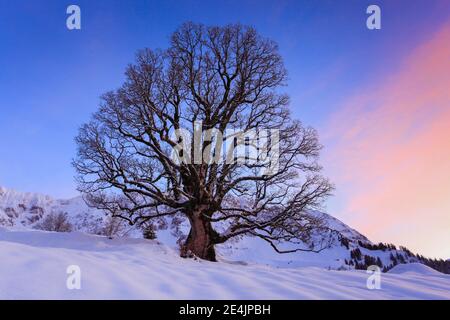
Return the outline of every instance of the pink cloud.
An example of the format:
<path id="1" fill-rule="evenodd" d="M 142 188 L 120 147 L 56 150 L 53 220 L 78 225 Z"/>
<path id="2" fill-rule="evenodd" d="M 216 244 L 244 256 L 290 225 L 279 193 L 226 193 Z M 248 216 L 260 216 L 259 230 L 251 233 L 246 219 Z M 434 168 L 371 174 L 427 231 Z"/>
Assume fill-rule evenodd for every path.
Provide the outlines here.
<path id="1" fill-rule="evenodd" d="M 347 100 L 338 113 L 332 116 L 325 131 L 325 160 L 331 177 L 337 185 L 337 197 L 346 204 L 341 213 L 350 218 L 349 223 L 365 232 L 374 240 L 387 241 L 406 245 L 421 253 L 449 258 L 450 254 L 450 24 L 446 24 L 435 34 L 407 57 L 401 67 L 371 88 Z"/>

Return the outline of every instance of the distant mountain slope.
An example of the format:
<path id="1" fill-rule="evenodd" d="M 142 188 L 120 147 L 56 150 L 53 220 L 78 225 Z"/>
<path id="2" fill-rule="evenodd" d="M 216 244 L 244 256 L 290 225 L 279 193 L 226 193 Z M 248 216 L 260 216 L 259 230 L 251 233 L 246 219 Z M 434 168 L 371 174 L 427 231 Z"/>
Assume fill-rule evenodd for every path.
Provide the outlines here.
<path id="1" fill-rule="evenodd" d="M 330 229 L 334 230 L 330 240 L 330 245 L 319 253 L 309 252 L 300 252 L 284 254 L 278 254 L 269 245 L 259 238 L 249 237 L 244 237 L 238 241 L 232 241 L 218 246 L 218 257 L 223 261 L 234 261 L 238 263 L 262 263 L 279 267 L 289 267 L 312 266 L 330 269 L 366 269 L 370 265 L 377 265 L 385 272 L 398 264 L 411 263 L 422 263 L 444 273 L 450 273 L 450 261 L 433 260 L 414 254 L 406 248 L 402 247 L 398 248 L 390 244 L 374 244 L 363 235 L 339 220 L 325 213 L 314 211 L 309 213 L 322 218 Z M 0 187 L 0 226 L 19 228 L 36 228 L 48 215 L 61 213 L 65 215 L 72 226 L 72 231 L 81 231 L 93 234 L 106 234 L 108 219 L 103 212 L 88 207 L 81 197 L 65 200 L 58 200 L 46 195 L 34 193 L 22 193 Z M 177 240 L 181 233 L 174 233 L 169 222 L 157 231 L 157 240 L 173 248 L 177 248 Z M 141 237 L 142 231 L 135 227 L 123 227 L 118 235 L 125 235 L 133 237 Z M 316 241 L 323 241 L 323 234 L 314 234 Z M 186 224 L 180 231 L 189 230 Z M 284 245 L 289 247 L 289 243 Z"/>
<path id="2" fill-rule="evenodd" d="M 50 196 L 37 193 L 24 193 L 0 187 L 0 224 L 7 227 L 24 228 L 33 228 L 47 216 L 51 214 L 57 214 L 59 213 L 66 214 L 69 221 L 73 226 L 74 230 L 90 233 L 97 233 L 95 229 L 105 222 L 105 216 L 101 211 L 89 208 L 81 197 L 77 197 L 66 200 L 61 200 L 55 199 Z"/>

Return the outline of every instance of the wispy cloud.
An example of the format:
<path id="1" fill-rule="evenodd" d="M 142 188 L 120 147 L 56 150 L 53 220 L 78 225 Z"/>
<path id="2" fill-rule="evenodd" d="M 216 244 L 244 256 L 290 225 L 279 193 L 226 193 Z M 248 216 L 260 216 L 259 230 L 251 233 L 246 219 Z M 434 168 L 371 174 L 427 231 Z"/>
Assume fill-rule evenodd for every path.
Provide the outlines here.
<path id="1" fill-rule="evenodd" d="M 346 101 L 338 113 L 331 117 L 325 133 L 326 154 L 325 161 L 338 188 L 337 195 L 345 204 L 343 211 L 353 225 L 360 228 L 375 240 L 386 240 L 405 245 L 427 254 L 450 258 L 450 34 L 450 24 L 446 24 L 427 41 L 418 47 L 406 57 L 402 66 L 395 72 L 388 72 L 383 80 Z"/>

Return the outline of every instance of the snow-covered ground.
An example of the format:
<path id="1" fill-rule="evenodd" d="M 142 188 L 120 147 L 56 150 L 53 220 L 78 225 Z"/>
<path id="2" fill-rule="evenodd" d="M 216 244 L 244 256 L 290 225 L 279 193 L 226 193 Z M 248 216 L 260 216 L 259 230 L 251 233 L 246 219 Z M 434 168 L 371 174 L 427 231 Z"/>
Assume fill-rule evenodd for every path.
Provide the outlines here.
<path id="1" fill-rule="evenodd" d="M 363 271 L 342 271 L 328 270 L 318 267 L 277 267 L 263 264 L 231 262 L 223 259 L 217 263 L 181 258 L 175 250 L 166 245 L 151 240 L 118 238 L 114 239 L 77 232 L 67 233 L 58 233 L 28 230 L 12 230 L 0 227 L 0 299 L 407 299 L 450 299 L 450 276 L 436 272 L 423 265 L 411 264 L 398 266 L 385 274 L 381 274 L 381 289 L 369 290 L 366 285 L 369 274 Z M 78 265 L 81 271 L 81 289 L 68 290 L 66 283 L 68 276 L 67 267 L 71 265 Z"/>
<path id="2" fill-rule="evenodd" d="M 96 235 L 106 221 L 104 212 L 88 207 L 81 197 L 64 200 L 55 199 L 49 196 L 36 193 L 22 192 L 0 187 L 0 226 L 11 228 L 28 230 L 33 228 L 49 214 L 62 212 L 66 214 L 75 231 L 80 231 Z M 242 260 L 255 263 L 267 264 L 278 267 L 287 267 L 310 266 L 337 269 L 345 265 L 345 260 L 350 258 L 349 249 L 341 246 L 338 241 L 329 249 L 325 250 L 319 255 L 312 252 L 307 252 L 279 255 L 263 240 L 256 238 L 244 238 L 237 242 L 231 241 L 219 246 L 218 250 L 221 255 L 231 260 Z M 360 240 L 368 243 L 370 241 L 361 234 L 335 218 L 325 213 L 315 212 L 314 214 L 322 216 L 330 228 L 338 231 L 352 243 L 352 248 L 357 246 L 356 242 Z M 157 235 L 159 241 L 173 248 L 177 247 L 176 241 L 179 237 L 173 234 L 173 230 L 169 227 L 164 230 L 158 230 Z M 127 237 L 142 237 L 142 231 L 127 227 L 125 231 Z M 186 221 L 180 228 L 186 235 L 189 230 L 189 226 Z M 317 237 L 321 237 L 320 233 Z"/>
<path id="3" fill-rule="evenodd" d="M 217 252 L 220 262 L 215 263 L 180 258 L 176 243 L 179 236 L 169 225 L 157 231 L 157 241 L 143 240 L 141 229 L 128 227 L 112 240 L 95 234 L 104 234 L 103 227 L 107 221 L 103 212 L 87 207 L 81 197 L 65 200 L 61 200 L 35 193 L 24 193 L 0 187 L 0 299 L 154 299 L 158 298 L 167 299 L 389 299 L 393 298 L 450 299 L 450 277 L 418 263 L 418 258 L 407 254 L 406 250 L 394 248 L 371 248 L 373 244 L 363 235 L 327 213 L 311 212 L 322 217 L 330 228 L 338 232 L 332 245 L 319 253 L 301 252 L 280 255 L 274 251 L 261 239 L 246 237 L 217 246 Z M 390 266 L 393 256 L 407 264 L 396 266 L 387 273 L 381 274 L 381 290 L 369 290 L 366 285 L 369 275 L 365 271 L 353 270 L 357 263 L 363 263 L 367 257 L 379 258 L 383 266 Z M 55 213 L 64 213 L 75 231 L 70 233 L 56 233 L 35 230 L 36 226 L 47 217 Z M 81 267 L 81 290 L 70 290 L 66 288 L 67 268 L 70 264 Z M 185 233 L 190 229 L 184 222 L 181 226 Z M 355 250 L 359 251 L 360 257 L 355 257 Z M 316 234 L 319 239 L 324 235 Z"/>

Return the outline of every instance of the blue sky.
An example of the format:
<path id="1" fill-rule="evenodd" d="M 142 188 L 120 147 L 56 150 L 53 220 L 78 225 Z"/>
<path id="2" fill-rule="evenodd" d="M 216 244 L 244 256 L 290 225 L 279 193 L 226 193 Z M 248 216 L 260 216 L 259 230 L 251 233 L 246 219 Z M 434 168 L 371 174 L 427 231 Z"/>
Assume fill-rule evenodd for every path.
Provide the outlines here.
<path id="1" fill-rule="evenodd" d="M 401 63 L 401 57 L 427 36 L 428 32 L 448 18 L 440 1 L 257 1 L 73 1 L 16 1 L 0 0 L 0 185 L 24 191 L 38 191 L 61 197 L 75 196 L 74 172 L 70 164 L 75 152 L 74 138 L 80 125 L 85 122 L 97 107 L 100 95 L 104 92 L 118 87 L 123 79 L 124 68 L 132 61 L 136 50 L 145 47 L 166 47 L 171 33 L 183 22 L 189 20 L 206 24 L 222 24 L 238 22 L 255 26 L 260 33 L 278 42 L 290 76 L 289 86 L 285 89 L 291 95 L 293 114 L 304 122 L 320 129 L 339 105 L 339 101 L 363 87 L 370 87 L 375 80 L 385 76 L 386 70 L 398 68 Z M 365 27 L 366 9 L 370 3 L 378 3 L 382 9 L 382 30 L 370 31 Z M 82 29 L 73 31 L 65 29 L 66 9 L 70 3 L 81 6 Z"/>

